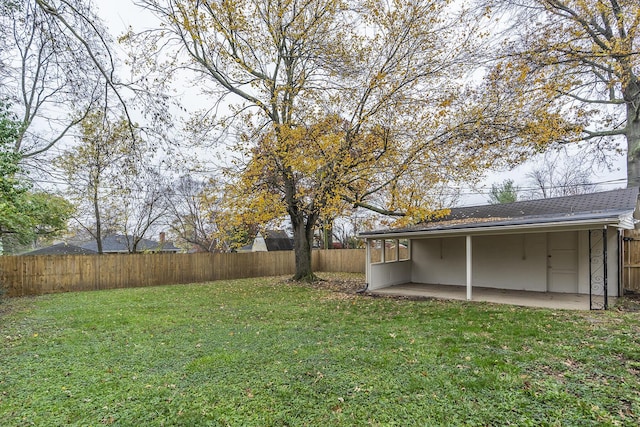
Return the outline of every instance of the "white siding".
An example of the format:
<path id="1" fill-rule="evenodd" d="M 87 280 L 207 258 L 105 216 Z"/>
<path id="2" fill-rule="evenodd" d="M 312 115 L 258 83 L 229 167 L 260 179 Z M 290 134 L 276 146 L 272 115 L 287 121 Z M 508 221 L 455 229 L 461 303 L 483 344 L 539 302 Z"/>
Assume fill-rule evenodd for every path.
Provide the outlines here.
<path id="1" fill-rule="evenodd" d="M 545 292 L 547 285 L 547 241 L 545 233 L 537 234 L 516 234 L 492 236 L 477 236 L 473 238 L 473 249 L 474 253 L 473 266 L 473 286 L 517 290 L 523 290 Z"/>
<path id="2" fill-rule="evenodd" d="M 618 284 L 618 274 L 619 267 L 618 260 L 620 255 L 618 251 L 618 229 L 610 226 L 607 230 L 607 292 L 609 296 L 617 297 L 619 293 Z M 589 231 L 579 231 L 579 273 L 578 292 L 582 294 L 590 294 L 590 275 L 589 252 Z M 601 234 L 600 229 L 597 234 Z M 596 249 L 600 249 L 599 245 Z"/>
<path id="3" fill-rule="evenodd" d="M 252 244 L 252 252 L 266 252 L 268 251 L 265 240 L 262 235 L 258 233 Z"/>
<path id="4" fill-rule="evenodd" d="M 588 294 L 590 286 L 589 267 L 589 232 L 585 230 L 548 233 L 529 233 L 473 236 L 473 255 L 472 286 L 503 289 L 545 292 L 549 291 L 549 242 L 571 237 L 577 239 L 577 272 L 575 277 L 578 293 Z M 466 256 L 464 235 L 454 237 L 412 239 L 411 244 L 411 261 L 374 264 L 370 265 L 369 288 L 373 289 L 411 282 L 416 283 L 465 286 L 466 282 Z M 608 292 L 610 296 L 618 296 L 618 238 L 617 229 L 610 227 L 608 231 Z"/>
<path id="5" fill-rule="evenodd" d="M 465 285 L 466 281 L 466 246 L 465 237 L 453 237 L 449 238 L 421 239 L 412 241 L 411 250 L 411 257 L 413 262 L 412 277 L 412 282 L 417 283 L 455 285 Z"/>
<path id="6" fill-rule="evenodd" d="M 473 253 L 472 281 L 473 286 L 546 292 L 547 272 L 546 234 L 515 234 L 513 235 L 487 236 L 476 236 L 472 237 Z M 466 283 L 465 249 L 465 237 L 460 237 L 413 240 L 412 244 L 412 257 L 414 264 L 412 281 L 417 283 L 463 285 Z"/>
<path id="7" fill-rule="evenodd" d="M 578 234 L 578 293 L 583 294 L 589 294 L 590 288 L 590 276 L 589 253 L 589 230 L 582 230 L 577 232 Z"/>
<path id="8" fill-rule="evenodd" d="M 368 285 L 369 289 L 373 290 L 389 286 L 411 282 L 411 261 L 403 261 L 399 262 L 383 263 L 370 264 L 370 276 Z"/>
<path id="9" fill-rule="evenodd" d="M 616 297 L 619 295 L 618 283 L 619 257 L 621 256 L 618 251 L 618 229 L 613 227 L 608 228 L 607 254 L 608 262 L 607 266 L 608 270 L 608 295 Z"/>

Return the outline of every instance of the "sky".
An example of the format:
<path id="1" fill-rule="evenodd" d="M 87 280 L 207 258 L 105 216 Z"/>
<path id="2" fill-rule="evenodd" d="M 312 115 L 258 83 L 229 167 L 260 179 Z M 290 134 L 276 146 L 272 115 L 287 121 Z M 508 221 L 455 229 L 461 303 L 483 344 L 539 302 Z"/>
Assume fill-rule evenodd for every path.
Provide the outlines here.
<path id="1" fill-rule="evenodd" d="M 134 0 L 94 0 L 99 9 L 99 15 L 103 18 L 113 37 L 116 38 L 127 30 L 131 26 L 135 32 L 153 27 L 155 21 L 152 15 L 134 4 Z M 526 175 L 532 168 L 535 162 L 528 162 L 512 170 L 489 172 L 479 185 L 474 188 L 465 185 L 461 188 L 452 189 L 453 192 L 460 194 L 458 205 L 478 205 L 487 203 L 492 184 L 498 184 L 508 179 L 513 180 L 516 186 L 523 190 L 532 187 Z M 603 191 L 617 188 L 626 187 L 626 169 L 624 156 L 611 154 L 610 158 L 613 166 L 609 169 L 593 170 L 592 182 L 598 184 L 598 190 Z M 576 150 L 568 150 L 576 154 Z"/>
<path id="2" fill-rule="evenodd" d="M 126 31 L 129 26 L 133 26 L 136 29 L 142 29 L 153 22 L 153 18 L 150 14 L 134 4 L 133 0 L 95 0 L 94 3 L 99 7 L 99 14 L 105 21 L 111 31 L 112 35 L 116 36 Z"/>

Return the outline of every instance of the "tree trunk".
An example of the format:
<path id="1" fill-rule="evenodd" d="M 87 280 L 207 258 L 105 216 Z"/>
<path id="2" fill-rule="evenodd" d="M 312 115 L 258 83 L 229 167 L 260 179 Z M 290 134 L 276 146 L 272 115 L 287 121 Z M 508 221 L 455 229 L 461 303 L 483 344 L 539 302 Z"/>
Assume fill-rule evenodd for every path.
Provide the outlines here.
<path id="1" fill-rule="evenodd" d="M 311 247 L 313 232 L 313 218 L 307 219 L 306 221 L 302 218 L 295 218 L 291 216 L 294 234 L 295 269 L 294 280 L 307 281 L 313 281 L 315 277 L 313 273 L 311 259 Z"/>
<path id="2" fill-rule="evenodd" d="M 627 187 L 636 187 L 640 186 L 640 106 L 634 106 L 633 103 L 627 103 L 627 123 L 625 131 L 627 142 Z"/>
<path id="3" fill-rule="evenodd" d="M 333 249 L 333 219 L 325 219 L 323 223 L 323 245 L 324 249 Z"/>
<path id="4" fill-rule="evenodd" d="M 98 195 L 97 188 L 97 184 L 94 188 L 93 201 L 94 212 L 96 221 L 96 233 L 95 237 L 97 245 L 97 250 L 98 254 L 103 254 L 102 240 L 101 219 L 99 205 Z"/>

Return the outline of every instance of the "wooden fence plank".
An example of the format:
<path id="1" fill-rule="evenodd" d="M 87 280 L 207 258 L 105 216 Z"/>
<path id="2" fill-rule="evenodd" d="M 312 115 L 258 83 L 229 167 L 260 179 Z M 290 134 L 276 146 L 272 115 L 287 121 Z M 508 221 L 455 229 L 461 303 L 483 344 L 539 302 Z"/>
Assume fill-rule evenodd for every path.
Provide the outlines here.
<path id="1" fill-rule="evenodd" d="M 623 263 L 623 275 L 622 279 L 623 283 L 623 288 L 625 292 L 640 293 L 640 230 L 625 230 L 623 245 L 623 252 L 624 256 Z"/>
<path id="2" fill-rule="evenodd" d="M 82 291 L 203 282 L 216 280 L 268 276 L 291 275 L 295 272 L 295 260 L 293 251 L 217 254 L 206 253 L 188 254 L 130 254 L 84 255 L 10 256 L 0 256 L 0 285 L 5 289 L 7 296 L 19 296 L 61 292 Z M 312 255 L 312 264 L 314 271 L 351 272 L 365 272 L 365 250 L 313 250 Z"/>

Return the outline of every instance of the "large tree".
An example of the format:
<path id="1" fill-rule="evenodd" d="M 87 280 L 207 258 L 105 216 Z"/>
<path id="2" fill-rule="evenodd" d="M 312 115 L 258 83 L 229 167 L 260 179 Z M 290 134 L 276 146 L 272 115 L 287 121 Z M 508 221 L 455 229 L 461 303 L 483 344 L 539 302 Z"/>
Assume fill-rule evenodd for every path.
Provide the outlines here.
<path id="1" fill-rule="evenodd" d="M 21 212 L 22 199 L 29 189 L 28 185 L 20 176 L 22 169 L 19 164 L 21 158 L 19 154 L 12 150 L 12 146 L 20 132 L 20 126 L 16 117 L 12 115 L 5 103 L 0 103 L 0 242 L 4 235 L 14 233 L 18 230 L 23 230 L 29 228 L 29 217 Z"/>
<path id="2" fill-rule="evenodd" d="M 53 237 L 66 229 L 67 222 L 72 211 L 70 203 L 59 197 L 41 192 L 32 192 L 30 183 L 27 179 L 20 164 L 21 156 L 13 148 L 15 141 L 20 136 L 21 123 L 9 110 L 7 105 L 0 102 L 0 255 L 4 247 L 14 247 L 33 242 L 39 236 Z"/>
<path id="3" fill-rule="evenodd" d="M 122 199 L 129 190 L 122 185 L 123 177 L 132 173 L 135 163 L 134 146 L 127 122 L 123 117 L 107 117 L 102 110 L 93 110 L 81 123 L 81 134 L 79 138 L 79 144 L 69 149 L 55 160 L 55 164 L 62 172 L 64 181 L 67 185 L 66 193 L 77 207 L 76 222 L 96 240 L 98 253 L 102 253 L 102 239 L 105 235 L 105 230 L 114 230 L 117 222 L 121 220 L 123 213 Z"/>
<path id="4" fill-rule="evenodd" d="M 440 0 L 380 1 L 376 0 L 220 0 L 216 1 L 144 0 L 140 2 L 163 21 L 163 28 L 142 35 L 147 43 L 141 53 L 152 54 L 157 46 L 163 47 L 161 70 L 186 70 L 195 73 L 198 86 L 211 97 L 207 112 L 217 111 L 223 98 L 230 102 L 230 112 L 219 125 L 236 124 L 239 131 L 237 139 L 241 159 L 235 172 L 239 179 L 228 197 L 249 216 L 265 220 L 286 214 L 293 228 L 297 279 L 311 278 L 311 242 L 314 229 L 320 217 L 333 218 L 345 203 L 407 218 L 420 218 L 431 213 L 429 188 L 435 183 L 455 179 L 461 174 L 472 175 L 490 149 L 449 143 L 451 132 L 460 125 L 447 114 L 457 100 L 473 26 L 449 7 L 451 2 Z M 203 115 L 197 127 L 209 129 L 212 117 Z M 135 64 L 149 64 L 151 57 L 134 57 Z"/>
<path id="5" fill-rule="evenodd" d="M 102 239 L 109 234 L 119 233 L 124 235 L 129 251 L 133 253 L 138 252 L 138 244 L 149 234 L 158 231 L 157 227 L 169 209 L 166 192 L 167 182 L 160 169 L 154 164 L 153 149 L 139 135 L 131 133 L 131 125 L 124 116 L 107 115 L 101 110 L 92 110 L 81 123 L 81 134 L 78 138 L 78 144 L 68 149 L 55 160 L 55 165 L 61 170 L 66 187 L 66 193 L 79 209 L 74 219 L 96 242 L 98 252 L 102 254 Z"/>
<path id="6" fill-rule="evenodd" d="M 504 29 L 499 34 L 500 43 L 495 45 L 496 57 L 486 76 L 485 86 L 480 99 L 486 101 L 478 110 L 479 125 L 486 140 L 519 139 L 538 145 L 541 150 L 550 144 L 587 141 L 593 149 L 610 148 L 612 144 L 624 140 L 626 144 L 628 186 L 640 186 L 640 16 L 640 8 L 637 0 L 484 0 L 482 12 L 492 11 L 499 23 L 493 26 Z"/>

